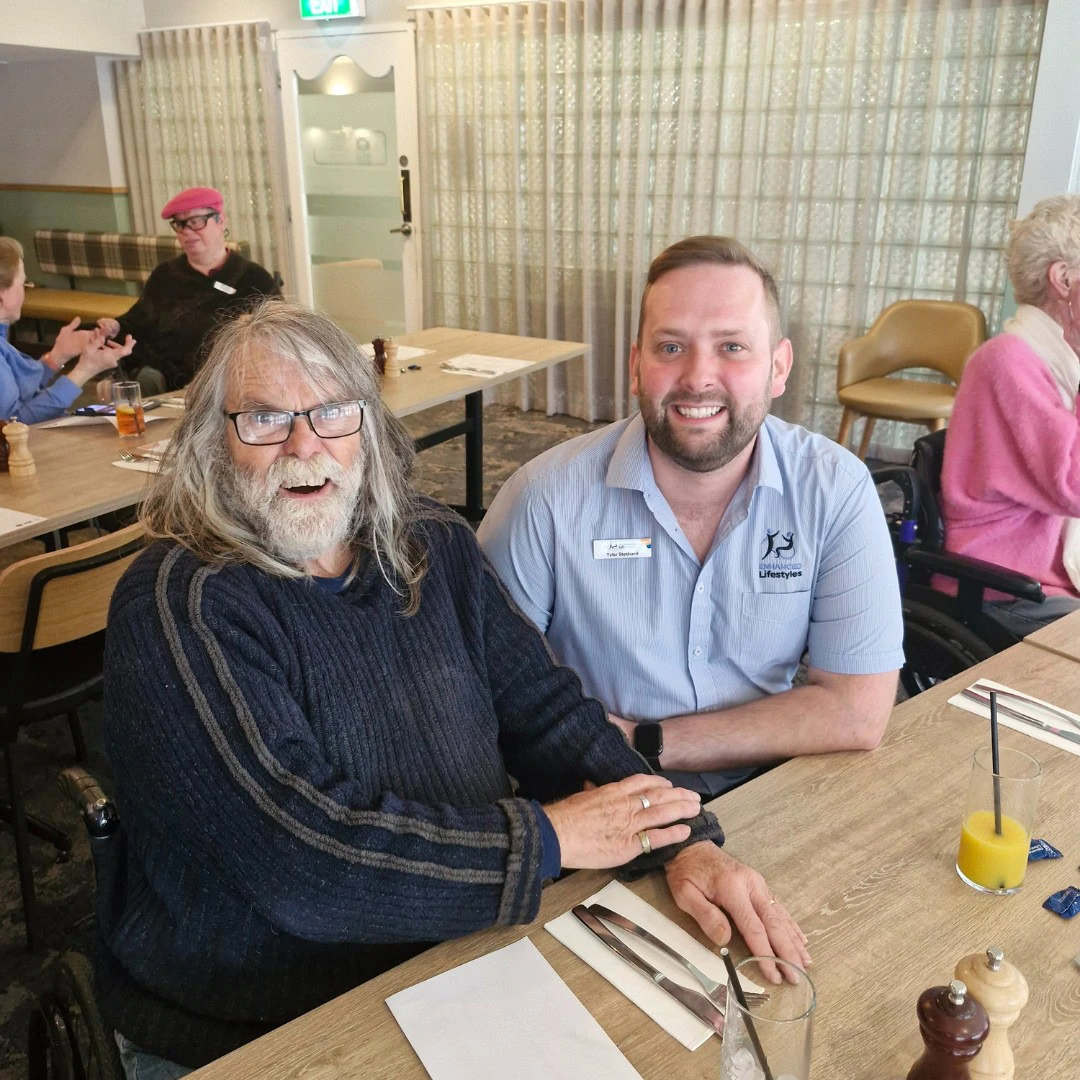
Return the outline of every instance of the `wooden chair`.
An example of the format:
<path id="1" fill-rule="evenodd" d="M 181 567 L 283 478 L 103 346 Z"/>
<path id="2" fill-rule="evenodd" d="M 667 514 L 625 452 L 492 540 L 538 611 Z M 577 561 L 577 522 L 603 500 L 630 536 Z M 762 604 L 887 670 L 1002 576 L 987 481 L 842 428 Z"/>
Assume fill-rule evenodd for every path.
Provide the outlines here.
<path id="1" fill-rule="evenodd" d="M 942 429 L 950 416 L 958 382 L 968 357 L 987 337 L 985 317 L 978 307 L 957 301 L 904 300 L 886 307 L 865 336 L 846 342 L 840 349 L 837 376 L 837 398 L 844 408 L 837 440 L 843 445 L 848 440 L 854 420 L 861 415 L 866 419 L 858 456 L 865 460 L 876 418 L 891 419 L 925 424 L 931 431 Z M 899 370 L 928 367 L 948 376 L 954 385 L 888 377 Z"/>
<path id="2" fill-rule="evenodd" d="M 62 854 L 70 850 L 71 839 L 56 827 L 26 816 L 16 761 L 18 731 L 24 724 L 67 713 L 79 757 L 85 752 L 76 709 L 81 703 L 102 693 L 104 634 L 110 600 L 117 581 L 144 545 L 144 529 L 137 524 L 84 543 L 21 560 L 0 572 L 0 737 L 5 761 L 9 804 L 0 803 L 0 818 L 13 824 L 28 942 L 31 951 L 40 951 L 40 935 L 36 920 L 29 842 L 29 833 L 53 843 Z"/>

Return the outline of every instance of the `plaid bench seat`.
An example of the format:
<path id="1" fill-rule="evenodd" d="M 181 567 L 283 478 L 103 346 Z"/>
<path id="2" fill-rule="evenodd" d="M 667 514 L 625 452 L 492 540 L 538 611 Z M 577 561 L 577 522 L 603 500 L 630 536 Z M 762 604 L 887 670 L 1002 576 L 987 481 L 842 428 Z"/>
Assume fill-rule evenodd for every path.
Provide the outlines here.
<path id="1" fill-rule="evenodd" d="M 168 236 L 42 229 L 34 232 L 34 244 L 38 262 L 42 270 L 68 277 L 72 288 L 76 288 L 76 278 L 110 279 L 144 283 L 158 264 L 179 254 L 182 249 L 174 236 Z M 250 245 L 240 242 L 228 245 L 247 258 Z"/>

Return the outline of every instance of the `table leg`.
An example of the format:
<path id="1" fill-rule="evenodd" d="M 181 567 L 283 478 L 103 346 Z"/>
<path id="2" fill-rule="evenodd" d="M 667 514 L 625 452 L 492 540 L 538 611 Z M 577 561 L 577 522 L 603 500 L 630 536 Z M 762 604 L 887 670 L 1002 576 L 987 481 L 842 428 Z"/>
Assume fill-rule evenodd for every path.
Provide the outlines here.
<path id="1" fill-rule="evenodd" d="M 484 516 L 483 444 L 483 391 L 467 394 L 465 401 L 466 426 L 465 465 L 465 518 L 472 522 L 479 522 Z"/>

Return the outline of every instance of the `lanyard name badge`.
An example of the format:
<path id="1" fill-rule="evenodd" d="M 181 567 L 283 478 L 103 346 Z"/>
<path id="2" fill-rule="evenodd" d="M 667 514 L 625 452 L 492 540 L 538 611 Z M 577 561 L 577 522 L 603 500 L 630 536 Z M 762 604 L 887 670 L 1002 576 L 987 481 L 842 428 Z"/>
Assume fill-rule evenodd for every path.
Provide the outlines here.
<path id="1" fill-rule="evenodd" d="M 220 280 L 215 280 L 213 286 L 216 289 L 228 295 L 236 295 L 237 289 Z"/>
<path id="2" fill-rule="evenodd" d="M 597 539 L 593 539 L 593 559 L 605 559 L 652 558 L 652 542 L 651 538 Z"/>

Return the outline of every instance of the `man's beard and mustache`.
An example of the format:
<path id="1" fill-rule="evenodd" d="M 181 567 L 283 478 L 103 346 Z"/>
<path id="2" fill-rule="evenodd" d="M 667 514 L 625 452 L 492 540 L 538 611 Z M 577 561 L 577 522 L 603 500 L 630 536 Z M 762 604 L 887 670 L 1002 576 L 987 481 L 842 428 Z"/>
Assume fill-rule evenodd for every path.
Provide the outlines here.
<path id="1" fill-rule="evenodd" d="M 767 383 L 758 402 L 737 408 L 727 394 L 719 390 L 700 394 L 692 394 L 680 391 L 669 393 L 658 403 L 647 395 L 639 395 L 639 407 L 650 439 L 665 456 L 686 470 L 701 473 L 710 472 L 726 465 L 737 457 L 754 438 L 771 407 L 770 384 Z M 697 407 L 722 406 L 727 412 L 727 422 L 720 432 L 714 436 L 675 429 L 668 416 L 668 409 L 676 402 L 681 406 Z"/>
<path id="2" fill-rule="evenodd" d="M 306 460 L 290 457 L 277 459 L 264 474 L 232 466 L 227 471 L 226 498 L 241 518 L 247 522 L 274 556 L 291 565 L 301 566 L 349 543 L 353 536 L 363 475 L 363 457 L 359 456 L 351 468 L 347 469 L 326 453 L 319 453 Z M 328 480 L 335 486 L 317 499 L 301 500 L 282 495 L 280 488 L 318 487 Z"/>

